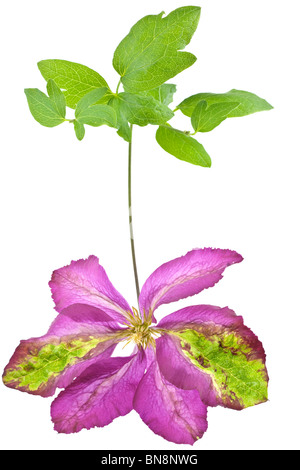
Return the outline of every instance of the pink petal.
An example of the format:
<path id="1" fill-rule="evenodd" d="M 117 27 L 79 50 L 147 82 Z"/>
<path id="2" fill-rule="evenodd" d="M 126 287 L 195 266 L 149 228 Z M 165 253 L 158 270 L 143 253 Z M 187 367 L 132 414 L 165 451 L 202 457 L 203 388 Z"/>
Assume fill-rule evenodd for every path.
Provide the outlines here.
<path id="1" fill-rule="evenodd" d="M 195 390 L 183 390 L 178 388 L 167 381 L 162 375 L 159 368 L 158 363 L 154 361 L 141 381 L 134 398 L 134 408 L 140 415 L 142 419 L 152 431 L 166 439 L 175 443 L 186 444 L 192 444 L 198 439 L 202 437 L 207 428 L 207 409 L 200 399 L 199 393 Z"/>
<path id="2" fill-rule="evenodd" d="M 57 336 L 63 336 L 70 333 L 74 334 L 76 332 L 81 333 L 85 330 L 89 332 L 94 331 L 98 333 L 106 333 L 121 329 L 118 323 L 101 310 L 93 306 L 82 304 L 74 304 L 62 310 L 60 315 L 58 315 L 49 328 L 48 332 Z"/>
<path id="3" fill-rule="evenodd" d="M 127 302 L 113 286 L 109 280 L 104 269 L 99 263 L 98 258 L 92 255 L 88 259 L 83 259 L 76 261 L 72 261 L 70 265 L 64 267 L 54 271 L 49 285 L 51 289 L 53 299 L 56 305 L 56 310 L 60 312 L 70 305 L 79 303 L 93 306 L 98 308 L 108 315 L 113 319 L 123 323 L 126 317 L 126 312 L 132 312 Z"/>
<path id="4" fill-rule="evenodd" d="M 140 310 L 146 314 L 153 311 L 161 305 L 179 300 L 196 294 L 209 287 L 213 286 L 222 278 L 222 274 L 226 267 L 242 261 L 243 257 L 234 251 L 219 249 L 206 248 L 204 249 L 196 249 L 179 258 L 175 259 L 164 264 L 154 271 L 146 281 L 142 288 L 139 301 L 140 305 Z"/>
<path id="5" fill-rule="evenodd" d="M 235 312 L 227 307 L 223 308 L 217 306 L 207 305 L 196 305 L 183 308 L 162 318 L 156 328 L 160 328 L 175 331 L 181 330 L 184 328 L 192 327 L 198 324 L 207 323 L 216 324 L 225 327 L 233 328 L 243 326 L 243 317 L 235 315 Z"/>
<path id="6" fill-rule="evenodd" d="M 180 346 L 178 339 L 171 335 L 165 334 L 156 340 L 157 352 L 157 359 L 162 373 L 167 380 L 181 389 L 188 390 L 198 390 L 203 401 L 208 406 L 217 406 L 218 402 L 214 388 L 212 387 L 212 383 L 205 374 L 201 374 L 197 368 L 185 357 Z"/>
<path id="7" fill-rule="evenodd" d="M 70 433 L 77 432 L 84 428 L 102 427 L 113 421 L 116 417 L 125 415 L 131 411 L 133 407 L 133 398 L 137 387 L 144 373 L 146 364 L 143 349 L 135 355 L 130 357 L 117 357 L 104 360 L 91 366 L 82 373 L 80 377 L 73 382 L 68 388 L 59 394 L 52 404 L 51 411 L 52 420 L 54 423 L 54 429 L 63 433 Z"/>

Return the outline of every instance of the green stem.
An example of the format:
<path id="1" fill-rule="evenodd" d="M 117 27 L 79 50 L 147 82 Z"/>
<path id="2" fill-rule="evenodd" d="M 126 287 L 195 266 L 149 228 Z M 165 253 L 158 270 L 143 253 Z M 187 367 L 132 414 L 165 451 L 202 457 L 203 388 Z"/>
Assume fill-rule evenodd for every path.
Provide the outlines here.
<path id="1" fill-rule="evenodd" d="M 118 93 L 118 92 L 121 82 L 121 77 L 120 79 L 117 86 L 116 93 L 117 95 Z"/>
<path id="2" fill-rule="evenodd" d="M 135 282 L 137 298 L 139 300 L 140 291 L 139 284 L 137 268 L 135 250 L 134 237 L 133 233 L 132 216 L 132 202 L 131 185 L 132 177 L 131 179 L 132 145 L 132 130 L 133 126 L 131 123 L 130 128 L 130 139 L 128 151 L 128 199 L 129 221 L 130 235 L 131 249 L 133 266 Z"/>

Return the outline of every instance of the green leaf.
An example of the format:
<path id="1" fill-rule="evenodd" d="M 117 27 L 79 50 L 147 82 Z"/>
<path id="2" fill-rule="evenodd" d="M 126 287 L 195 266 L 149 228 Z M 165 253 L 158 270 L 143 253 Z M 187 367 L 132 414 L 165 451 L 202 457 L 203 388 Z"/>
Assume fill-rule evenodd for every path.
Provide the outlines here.
<path id="1" fill-rule="evenodd" d="M 64 122 L 64 117 L 58 112 L 56 103 L 50 98 L 45 94 L 39 90 L 35 88 L 29 88 L 24 90 L 25 92 L 29 107 L 29 108 L 34 119 L 42 125 L 48 127 L 54 127 Z"/>
<path id="2" fill-rule="evenodd" d="M 119 98 L 123 101 L 123 108 L 127 119 L 131 124 L 135 124 L 141 126 L 146 126 L 147 124 L 158 125 L 164 124 L 174 116 L 174 113 L 165 105 L 156 100 L 151 96 L 145 96 L 134 94 L 124 92 L 119 94 Z"/>
<path id="3" fill-rule="evenodd" d="M 132 139 L 130 127 L 127 122 L 127 125 L 125 124 L 119 127 L 117 134 L 121 137 L 127 142 L 131 142 L 131 137 Z"/>
<path id="4" fill-rule="evenodd" d="M 79 123 L 85 124 L 96 127 L 103 125 L 107 125 L 111 127 L 116 127 L 117 120 L 116 118 L 116 114 L 112 108 L 107 105 L 93 105 L 82 112 L 77 119 Z"/>
<path id="5" fill-rule="evenodd" d="M 97 88 L 89 92 L 82 97 L 76 105 L 75 114 L 76 117 L 79 117 L 80 113 L 85 110 L 90 106 L 97 103 L 105 95 L 107 91 L 107 87 L 103 87 L 101 88 Z"/>
<path id="6" fill-rule="evenodd" d="M 224 121 L 228 116 L 235 108 L 239 106 L 239 103 L 223 102 L 217 103 L 209 106 L 205 100 L 201 100 L 196 106 L 192 114 L 191 118 L 191 122 L 195 132 L 208 132 L 212 130 Z"/>
<path id="7" fill-rule="evenodd" d="M 111 127 L 116 127 L 117 123 L 117 117 L 114 109 L 106 104 L 93 104 L 99 101 L 104 95 L 106 91 L 106 88 L 99 88 L 91 91 L 78 101 L 75 112 L 75 116 L 77 121 L 82 124 L 86 124 L 95 127 L 97 127 L 105 124 Z"/>
<path id="8" fill-rule="evenodd" d="M 115 110 L 117 118 L 117 126 L 118 130 L 117 132 L 119 136 L 123 138 L 126 142 L 131 142 L 131 132 L 126 112 L 126 106 L 124 100 L 123 100 L 118 96 L 114 96 L 109 102 L 108 104 Z"/>
<path id="9" fill-rule="evenodd" d="M 104 78 L 95 71 L 83 65 L 69 61 L 54 59 L 44 60 L 38 62 L 38 67 L 45 80 L 53 79 L 60 89 L 64 90 L 67 106 L 74 109 L 79 100 L 87 93 L 95 88 L 100 88 L 104 87 L 109 88 Z"/>
<path id="10" fill-rule="evenodd" d="M 173 117 L 174 113 L 163 103 L 155 99 L 152 95 L 147 92 L 140 94 L 133 94 L 124 92 L 114 96 L 110 99 L 109 104 L 115 111 L 117 116 L 117 123 L 118 133 L 125 141 L 130 142 L 131 140 L 131 132 L 129 123 L 141 126 L 145 126 L 149 124 L 156 125 L 164 124 Z"/>
<path id="11" fill-rule="evenodd" d="M 115 51 L 113 61 L 113 65 L 115 69 L 121 77 L 125 91 L 134 92 L 149 90 L 157 87 L 192 65 L 196 59 L 194 55 L 188 52 L 181 52 L 189 43 L 197 27 L 200 16 L 200 8 L 193 6 L 187 6 L 176 9 L 167 16 L 163 18 L 163 14 L 146 16 L 137 22 L 131 29 L 129 33 L 121 42 Z"/>
<path id="12" fill-rule="evenodd" d="M 83 124 L 76 120 L 75 119 L 73 123 L 74 125 L 75 134 L 78 140 L 81 141 L 84 137 L 85 133 L 85 129 Z"/>
<path id="13" fill-rule="evenodd" d="M 173 96 L 176 91 L 176 86 L 177 85 L 164 83 L 160 86 L 151 90 L 148 90 L 140 93 L 141 95 L 146 96 L 151 96 L 161 103 L 167 106 L 173 102 Z"/>
<path id="14" fill-rule="evenodd" d="M 256 112 L 273 109 L 273 107 L 265 100 L 252 93 L 234 89 L 224 94 L 202 93 L 196 94 L 189 97 L 180 103 L 176 108 L 181 110 L 186 116 L 191 117 L 195 108 L 200 101 L 205 100 L 209 106 L 219 103 L 239 103 L 239 106 L 232 110 L 227 117 L 242 117 Z"/>
<path id="15" fill-rule="evenodd" d="M 160 126 L 156 133 L 156 139 L 159 145 L 167 152 L 179 159 L 190 163 L 204 167 L 211 167 L 211 160 L 204 148 L 199 142 L 189 135 L 181 131 L 168 126 Z"/>
<path id="16" fill-rule="evenodd" d="M 52 79 L 49 79 L 47 83 L 47 91 L 50 98 L 53 102 L 59 115 L 63 118 L 65 118 L 66 112 L 66 102 L 65 97 L 61 90 L 60 89 Z"/>

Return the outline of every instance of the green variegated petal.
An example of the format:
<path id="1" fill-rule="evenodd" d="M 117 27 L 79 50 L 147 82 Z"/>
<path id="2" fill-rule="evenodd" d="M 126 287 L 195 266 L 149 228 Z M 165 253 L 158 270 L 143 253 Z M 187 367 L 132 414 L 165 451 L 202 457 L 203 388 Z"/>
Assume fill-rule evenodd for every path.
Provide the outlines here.
<path id="1" fill-rule="evenodd" d="M 157 353 L 161 368 L 167 379 L 177 386 L 185 388 L 197 388 L 204 403 L 213 406 L 219 404 L 230 408 L 241 409 L 267 401 L 267 391 L 268 377 L 265 365 L 265 355 L 262 345 L 252 331 L 243 324 L 242 317 L 238 317 L 228 308 L 221 309 L 217 307 L 207 306 L 196 306 L 186 308 L 163 319 L 157 327 L 165 329 L 169 333 L 157 341 Z"/>
<path id="2" fill-rule="evenodd" d="M 184 330 L 178 334 L 183 352 L 190 361 L 200 370 L 204 373 L 209 375 L 211 379 L 216 392 L 224 404 L 231 403 L 237 401 L 244 407 L 252 406 L 267 399 L 267 384 L 265 380 L 265 371 L 261 360 L 253 360 L 249 359 L 249 354 L 251 357 L 251 350 L 247 345 L 243 343 L 242 338 L 236 333 L 225 332 L 221 335 L 216 334 L 208 337 L 198 331 L 192 330 Z"/>
<path id="3" fill-rule="evenodd" d="M 112 343 L 108 341 L 109 337 L 86 337 L 82 336 L 77 338 L 71 337 L 60 338 L 56 337 L 51 337 L 35 340 L 22 341 L 20 345 L 17 349 L 11 361 L 5 370 L 3 377 L 4 384 L 10 387 L 36 394 L 40 394 L 44 396 L 52 395 L 52 389 L 57 380 L 71 368 L 87 360 L 97 356 L 107 349 Z M 89 364 L 85 363 L 85 368 Z"/>
<path id="4" fill-rule="evenodd" d="M 81 313 L 87 316 L 95 315 L 95 307 L 83 306 L 70 307 L 68 314 L 60 314 L 52 325 L 48 333 L 42 337 L 21 341 L 4 371 L 3 381 L 6 386 L 30 393 L 45 396 L 51 396 L 57 387 L 65 387 L 88 366 L 100 359 L 101 355 L 111 354 L 112 348 L 120 338 L 121 330 L 110 329 L 115 323 L 97 323 L 93 325 L 89 322 L 74 320 L 70 317 L 76 313 L 71 310 L 77 308 L 76 314 Z"/>

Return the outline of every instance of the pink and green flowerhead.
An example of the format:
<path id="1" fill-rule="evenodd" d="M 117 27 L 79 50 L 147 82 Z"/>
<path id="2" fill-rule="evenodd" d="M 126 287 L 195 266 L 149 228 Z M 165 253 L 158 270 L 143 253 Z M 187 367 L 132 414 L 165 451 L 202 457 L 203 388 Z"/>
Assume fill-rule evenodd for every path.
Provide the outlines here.
<path id="1" fill-rule="evenodd" d="M 74 261 L 69 265 L 55 271 L 49 284 L 58 314 L 45 335 L 21 342 L 4 371 L 3 382 L 9 387 L 45 397 L 54 395 L 57 388 L 63 389 L 52 402 L 51 415 L 55 430 L 64 433 L 77 432 L 84 428 L 102 427 L 135 409 L 153 432 L 172 442 L 190 444 L 202 437 L 207 428 L 207 407 L 219 405 L 238 410 L 267 401 L 268 378 L 263 346 L 254 334 L 232 310 L 209 305 L 197 305 L 183 308 L 165 317 L 157 324 L 154 313 L 158 307 L 199 293 L 219 282 L 226 267 L 242 261 L 242 257 L 234 251 L 208 248 L 194 250 L 159 267 L 146 281 L 141 291 L 138 309 L 132 308 L 113 286 L 94 255 L 85 260 Z M 128 357 L 113 357 L 115 347 L 121 342 L 133 344 L 132 354 Z"/>

